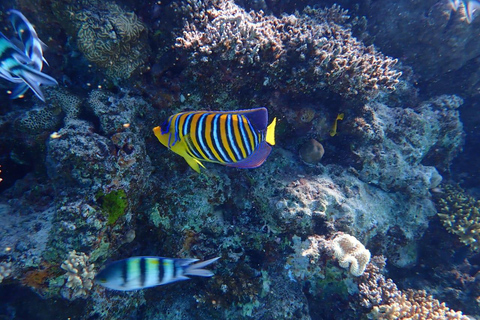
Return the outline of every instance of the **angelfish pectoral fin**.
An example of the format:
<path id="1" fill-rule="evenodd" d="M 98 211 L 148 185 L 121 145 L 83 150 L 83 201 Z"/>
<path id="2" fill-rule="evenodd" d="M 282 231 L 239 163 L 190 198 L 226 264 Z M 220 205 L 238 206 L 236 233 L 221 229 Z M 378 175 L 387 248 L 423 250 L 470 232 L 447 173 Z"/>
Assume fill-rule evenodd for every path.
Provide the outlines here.
<path id="1" fill-rule="evenodd" d="M 198 160 L 191 157 L 187 155 L 183 157 L 184 158 L 191 168 L 195 170 L 196 172 L 200 173 L 200 166 L 204 168 L 205 170 L 205 168 L 202 163 Z"/>

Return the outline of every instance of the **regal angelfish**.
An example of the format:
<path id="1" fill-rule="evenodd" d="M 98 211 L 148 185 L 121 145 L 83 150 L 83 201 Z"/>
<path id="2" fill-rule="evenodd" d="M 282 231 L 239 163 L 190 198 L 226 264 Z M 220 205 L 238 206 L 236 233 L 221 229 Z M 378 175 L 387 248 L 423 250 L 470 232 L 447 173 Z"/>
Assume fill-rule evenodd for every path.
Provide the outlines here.
<path id="1" fill-rule="evenodd" d="M 179 113 L 171 116 L 161 125 L 153 129 L 155 135 L 161 143 L 184 158 L 195 171 L 200 172 L 199 165 L 203 167 L 201 161 L 217 163 L 232 167 L 243 168 L 254 168 L 261 165 L 269 155 L 275 142 L 274 134 L 276 122 L 276 117 L 268 127 L 268 112 L 266 108 L 258 108 L 256 109 L 225 112 L 221 111 L 195 111 Z"/>
<path id="2" fill-rule="evenodd" d="M 219 257 L 193 264 L 199 259 L 179 259 L 149 256 L 139 256 L 117 261 L 110 264 L 96 275 L 95 281 L 104 287 L 115 290 L 126 291 L 143 289 L 183 280 L 188 280 L 190 276 L 210 277 L 214 275 L 210 270 L 202 269 L 206 266 L 211 264 L 219 259 Z"/>

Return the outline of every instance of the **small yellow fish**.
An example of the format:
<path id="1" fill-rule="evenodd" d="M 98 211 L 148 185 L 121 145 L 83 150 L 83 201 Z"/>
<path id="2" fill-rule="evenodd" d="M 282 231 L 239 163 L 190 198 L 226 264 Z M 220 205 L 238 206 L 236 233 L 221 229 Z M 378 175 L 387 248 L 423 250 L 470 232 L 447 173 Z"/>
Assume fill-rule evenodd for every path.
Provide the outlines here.
<path id="1" fill-rule="evenodd" d="M 338 114 L 335 120 L 331 130 L 330 131 L 330 136 L 334 137 L 337 133 L 337 126 L 338 120 L 343 120 L 344 118 L 344 113 L 339 113 L 341 114 Z"/>

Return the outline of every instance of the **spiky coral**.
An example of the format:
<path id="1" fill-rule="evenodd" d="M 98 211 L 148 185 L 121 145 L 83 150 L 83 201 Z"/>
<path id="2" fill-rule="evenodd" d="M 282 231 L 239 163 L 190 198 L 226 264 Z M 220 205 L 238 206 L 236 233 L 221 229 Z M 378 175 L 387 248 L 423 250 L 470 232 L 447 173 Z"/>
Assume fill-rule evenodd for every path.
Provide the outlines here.
<path id="1" fill-rule="evenodd" d="M 458 236 L 461 242 L 469 246 L 476 251 L 480 251 L 480 201 L 466 194 L 464 190 L 458 186 L 448 185 L 444 185 L 444 194 L 437 199 L 437 203 L 438 215 L 449 232 Z"/>

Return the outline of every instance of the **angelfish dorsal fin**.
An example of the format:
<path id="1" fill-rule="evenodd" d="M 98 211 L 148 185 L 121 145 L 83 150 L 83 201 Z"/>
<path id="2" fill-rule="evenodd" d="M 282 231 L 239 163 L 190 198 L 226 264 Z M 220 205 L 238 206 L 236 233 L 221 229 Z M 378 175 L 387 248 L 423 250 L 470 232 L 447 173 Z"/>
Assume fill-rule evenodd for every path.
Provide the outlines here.
<path id="1" fill-rule="evenodd" d="M 237 111 L 236 113 L 237 113 L 246 117 L 250 122 L 254 128 L 255 129 L 259 131 L 262 131 L 266 129 L 268 124 L 268 112 L 266 108 L 262 107 L 263 108 L 258 108 L 254 109 Z"/>

